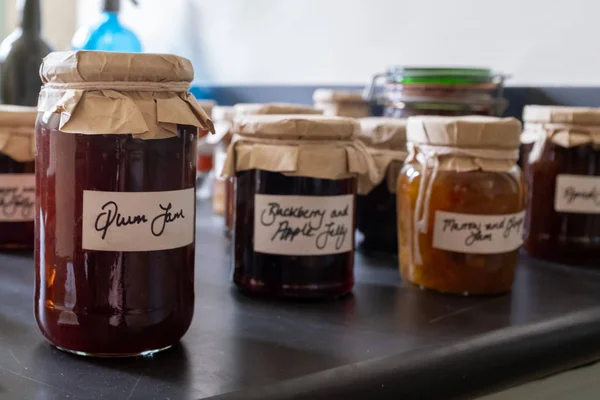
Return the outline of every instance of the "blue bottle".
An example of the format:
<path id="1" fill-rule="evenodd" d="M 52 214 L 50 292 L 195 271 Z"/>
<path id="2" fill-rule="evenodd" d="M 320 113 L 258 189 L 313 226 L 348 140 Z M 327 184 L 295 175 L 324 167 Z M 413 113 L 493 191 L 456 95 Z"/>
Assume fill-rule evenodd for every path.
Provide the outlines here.
<path id="1" fill-rule="evenodd" d="M 122 52 L 141 52 L 142 48 L 141 43 L 135 33 L 123 26 L 119 20 L 120 0 L 104 0 L 104 5 L 102 15 L 100 21 L 91 27 L 84 27 L 77 31 L 72 40 L 72 46 L 74 50 L 92 50 Z M 134 4 L 138 3 L 134 0 Z"/>

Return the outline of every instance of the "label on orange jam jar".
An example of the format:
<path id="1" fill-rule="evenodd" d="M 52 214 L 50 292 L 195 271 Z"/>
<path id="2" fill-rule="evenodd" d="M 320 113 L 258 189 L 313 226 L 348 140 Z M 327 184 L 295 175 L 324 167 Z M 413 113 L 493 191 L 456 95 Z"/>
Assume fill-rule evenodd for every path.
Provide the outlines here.
<path id="1" fill-rule="evenodd" d="M 86 250 L 113 251 L 142 251 L 165 250 L 186 246 L 194 242 L 195 212 L 195 192 L 193 188 L 183 190 L 155 192 L 125 192 L 83 191 L 83 218 L 82 247 Z"/>
<path id="2" fill-rule="evenodd" d="M 297 256 L 310 256 L 345 253 L 353 250 L 354 238 L 354 228 L 353 224 L 354 210 L 354 195 L 328 196 L 296 196 L 268 195 L 256 194 L 255 199 L 254 224 L 254 251 L 262 253 Z"/>
<path id="3" fill-rule="evenodd" d="M 0 222 L 25 222 L 34 220 L 35 213 L 34 209 L 35 201 L 35 174 L 0 174 Z"/>
<path id="4" fill-rule="evenodd" d="M 523 231 L 525 211 L 513 214 L 489 215 L 478 215 L 436 211 L 435 216 L 435 222 L 433 238 L 433 248 L 463 253 L 494 254 L 508 252 L 518 249 L 523 242 Z"/>
<path id="5" fill-rule="evenodd" d="M 600 213 L 600 177 L 562 174 L 556 177 L 555 204 L 555 210 L 559 212 L 595 214 Z"/>

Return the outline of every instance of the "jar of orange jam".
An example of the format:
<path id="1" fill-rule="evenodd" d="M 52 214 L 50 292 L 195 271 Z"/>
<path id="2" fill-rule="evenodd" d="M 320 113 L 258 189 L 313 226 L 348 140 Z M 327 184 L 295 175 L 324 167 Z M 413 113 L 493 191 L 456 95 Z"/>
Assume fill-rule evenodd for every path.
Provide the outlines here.
<path id="1" fill-rule="evenodd" d="M 407 137 L 410 154 L 398 180 L 398 196 L 400 269 L 403 279 L 425 288 L 448 293 L 465 294 L 487 294 L 504 292 L 511 289 L 523 232 L 525 201 L 525 189 L 520 169 L 517 164 L 521 125 L 516 119 L 488 117 L 428 117 L 410 117 L 407 124 Z"/>

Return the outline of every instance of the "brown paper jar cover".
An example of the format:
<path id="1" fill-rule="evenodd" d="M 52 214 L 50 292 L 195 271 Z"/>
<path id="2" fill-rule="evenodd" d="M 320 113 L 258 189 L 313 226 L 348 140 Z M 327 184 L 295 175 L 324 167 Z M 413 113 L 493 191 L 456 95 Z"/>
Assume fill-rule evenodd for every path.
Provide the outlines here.
<path id="1" fill-rule="evenodd" d="M 40 74 L 44 85 L 40 94 L 38 108 L 43 122 L 47 122 L 53 112 L 60 114 L 59 131 L 67 133 L 94 134 L 132 134 L 136 139 L 159 139 L 177 136 L 177 125 L 190 125 L 205 130 L 215 131 L 207 114 L 188 90 L 193 77 L 193 68 L 189 60 L 172 55 L 119 53 L 86 51 L 52 53 L 45 58 L 40 69 Z"/>
<path id="2" fill-rule="evenodd" d="M 241 117 L 249 115 L 274 115 L 276 114 L 280 115 L 284 114 L 288 115 L 314 114 L 316 115 L 323 114 L 323 112 L 311 106 L 291 103 L 238 103 L 234 107 L 236 117 Z"/>
<path id="3" fill-rule="evenodd" d="M 4 154 L 16 161 L 21 162 L 30 162 L 34 160 L 35 156 L 35 140 L 34 136 L 37 111 L 36 107 L 30 107 L 6 105 L 0 105 L 0 153 Z"/>
<path id="4" fill-rule="evenodd" d="M 460 172 L 479 170 L 495 172 L 504 172 L 510 170 L 515 164 L 518 159 L 518 149 L 520 144 L 521 124 L 516 118 L 501 118 L 481 116 L 451 117 L 429 116 L 409 117 L 407 124 L 407 138 L 409 149 L 409 160 L 415 157 L 423 158 L 431 147 L 439 160 L 438 169 Z"/>
<path id="5" fill-rule="evenodd" d="M 402 164 L 407 157 L 406 134 L 406 119 L 382 117 L 369 117 L 360 119 L 359 120 L 361 128 L 358 139 L 366 145 L 377 166 L 381 179 L 387 179 L 388 189 L 391 193 L 396 193 L 396 180 Z M 368 191 L 381 182 L 381 181 L 374 183 L 374 186 L 365 188 L 361 191 Z M 368 185 L 367 182 L 359 180 L 359 184 Z"/>
<path id="6" fill-rule="evenodd" d="M 596 145 L 600 144 L 600 108 L 582 107 L 552 106 L 528 105 L 523 110 L 524 129 L 521 138 L 522 144 L 539 143 L 530 155 L 534 161 L 539 157 L 542 145 L 547 140 L 561 147 L 568 148 L 592 144 Z"/>
<path id="7" fill-rule="evenodd" d="M 356 118 L 364 118 L 369 116 L 369 103 L 363 99 L 362 94 L 357 92 L 341 90 L 323 89 L 317 89 L 313 94 L 313 102 L 316 108 L 322 110 L 324 115 L 338 116 Z"/>
<path id="8" fill-rule="evenodd" d="M 363 144 L 355 139 L 360 126 L 355 120 L 348 118 L 313 115 L 255 115 L 237 119 L 232 130 L 237 134 L 229 148 L 223 176 L 234 176 L 237 171 L 256 169 L 282 173 L 288 176 L 298 176 L 337 180 L 357 176 L 363 176 L 372 181 L 380 179 L 374 161 Z"/>

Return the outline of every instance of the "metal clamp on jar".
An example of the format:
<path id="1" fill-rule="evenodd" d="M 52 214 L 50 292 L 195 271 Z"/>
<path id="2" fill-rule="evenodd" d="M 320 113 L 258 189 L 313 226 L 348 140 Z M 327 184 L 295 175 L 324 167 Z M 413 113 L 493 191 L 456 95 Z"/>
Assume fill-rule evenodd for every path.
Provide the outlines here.
<path id="1" fill-rule="evenodd" d="M 402 118 L 420 115 L 436 115 L 453 116 L 474 115 L 501 116 L 507 107 L 507 101 L 503 96 L 504 82 L 508 76 L 502 74 L 494 73 L 488 69 L 462 68 L 446 68 L 392 67 L 385 72 L 374 75 L 370 85 L 366 88 L 363 97 L 370 102 L 383 108 L 383 116 Z"/>

